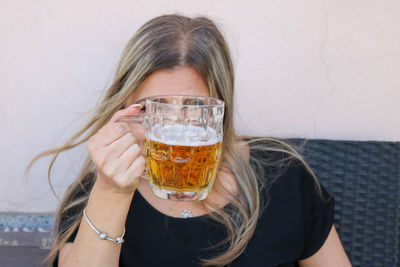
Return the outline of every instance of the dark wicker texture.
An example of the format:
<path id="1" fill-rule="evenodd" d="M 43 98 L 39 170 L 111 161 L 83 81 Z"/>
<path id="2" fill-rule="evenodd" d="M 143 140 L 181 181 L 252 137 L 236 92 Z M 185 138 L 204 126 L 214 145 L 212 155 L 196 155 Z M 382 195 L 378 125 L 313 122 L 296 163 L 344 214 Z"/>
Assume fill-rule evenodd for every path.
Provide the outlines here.
<path id="1" fill-rule="evenodd" d="M 306 143 L 303 154 L 320 181 L 336 200 L 335 211 L 335 224 L 347 253 L 353 266 L 399 266 L 400 194 L 400 142 L 380 142 L 368 141 L 364 142 L 321 140 L 310 140 Z M 305 140 L 289 139 L 290 143 L 299 144 Z"/>

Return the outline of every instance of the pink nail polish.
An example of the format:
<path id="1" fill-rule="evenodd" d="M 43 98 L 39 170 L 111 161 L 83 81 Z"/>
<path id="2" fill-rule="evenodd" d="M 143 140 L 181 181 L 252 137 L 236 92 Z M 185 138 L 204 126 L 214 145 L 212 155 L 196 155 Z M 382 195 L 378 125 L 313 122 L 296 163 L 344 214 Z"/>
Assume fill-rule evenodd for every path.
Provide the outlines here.
<path id="1" fill-rule="evenodd" d="M 127 108 L 139 108 L 139 109 L 143 108 L 143 105 L 141 104 L 133 104 L 131 105 Z"/>

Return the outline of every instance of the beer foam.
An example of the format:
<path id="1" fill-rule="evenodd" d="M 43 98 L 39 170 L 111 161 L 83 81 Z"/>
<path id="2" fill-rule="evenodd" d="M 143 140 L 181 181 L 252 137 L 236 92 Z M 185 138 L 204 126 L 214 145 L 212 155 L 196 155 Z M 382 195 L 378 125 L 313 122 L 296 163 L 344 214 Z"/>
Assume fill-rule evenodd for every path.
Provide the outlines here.
<path id="1" fill-rule="evenodd" d="M 222 140 L 222 135 L 218 134 L 215 129 L 209 128 L 203 129 L 205 128 L 197 126 L 175 125 L 167 125 L 160 128 L 158 124 L 152 127 L 152 131 L 147 133 L 146 133 L 145 137 L 153 141 L 170 145 L 187 146 L 199 146 L 212 145 L 217 143 Z"/>

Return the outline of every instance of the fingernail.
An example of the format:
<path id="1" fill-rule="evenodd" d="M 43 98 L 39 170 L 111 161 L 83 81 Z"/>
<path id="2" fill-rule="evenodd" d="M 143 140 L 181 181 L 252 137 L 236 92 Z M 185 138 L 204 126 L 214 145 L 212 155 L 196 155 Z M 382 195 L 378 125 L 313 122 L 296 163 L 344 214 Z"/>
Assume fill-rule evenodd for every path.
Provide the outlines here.
<path id="1" fill-rule="evenodd" d="M 127 107 L 130 108 L 139 108 L 139 109 L 143 108 L 143 105 L 141 104 L 133 104 Z"/>

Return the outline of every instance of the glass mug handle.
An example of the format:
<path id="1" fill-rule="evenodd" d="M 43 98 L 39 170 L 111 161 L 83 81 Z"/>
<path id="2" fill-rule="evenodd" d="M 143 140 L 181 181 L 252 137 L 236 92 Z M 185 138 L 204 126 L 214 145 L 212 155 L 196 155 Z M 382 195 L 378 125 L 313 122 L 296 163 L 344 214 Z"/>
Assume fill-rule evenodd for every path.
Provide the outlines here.
<path id="1" fill-rule="evenodd" d="M 143 124 L 144 122 L 145 112 L 143 111 L 141 111 L 141 113 L 137 115 L 123 116 L 119 117 L 114 121 L 117 122 L 133 122 L 137 124 Z M 134 104 L 129 107 L 132 107 L 143 108 L 144 105 L 142 104 Z"/>
<path id="2" fill-rule="evenodd" d="M 144 114 L 143 113 L 138 115 L 124 116 L 119 117 L 114 121 L 117 122 L 127 122 L 132 123 L 139 124 L 143 125 L 145 118 Z M 141 178 L 147 180 L 148 180 L 146 174 L 147 170 L 147 166 L 143 173 L 140 177 Z M 138 104 L 138 106 L 143 106 L 139 104 Z"/>
<path id="3" fill-rule="evenodd" d="M 131 116 L 123 116 L 119 117 L 114 121 L 117 122 L 132 122 L 136 124 L 143 124 L 144 122 L 144 117 L 143 115 L 139 115 L 135 116 L 133 115 Z"/>

